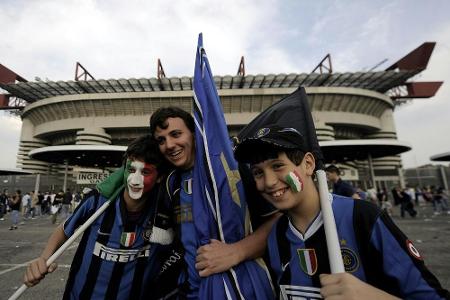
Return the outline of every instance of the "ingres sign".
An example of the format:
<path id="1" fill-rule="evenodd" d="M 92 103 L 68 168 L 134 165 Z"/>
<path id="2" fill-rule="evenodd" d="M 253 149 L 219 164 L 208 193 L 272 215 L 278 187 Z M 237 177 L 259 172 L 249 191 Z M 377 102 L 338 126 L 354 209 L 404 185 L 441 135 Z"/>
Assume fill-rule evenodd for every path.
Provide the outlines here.
<path id="1" fill-rule="evenodd" d="M 77 176 L 77 184 L 96 184 L 103 181 L 105 179 L 109 176 L 109 173 L 78 173 Z"/>

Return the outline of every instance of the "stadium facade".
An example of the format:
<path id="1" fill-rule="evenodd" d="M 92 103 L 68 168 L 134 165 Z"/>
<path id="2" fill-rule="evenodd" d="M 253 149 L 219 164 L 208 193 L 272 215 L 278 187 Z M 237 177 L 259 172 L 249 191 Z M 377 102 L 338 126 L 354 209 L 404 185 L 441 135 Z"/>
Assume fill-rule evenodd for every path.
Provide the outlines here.
<path id="1" fill-rule="evenodd" d="M 151 115 L 158 107 L 175 106 L 192 112 L 192 77 L 165 77 L 134 79 L 84 80 L 48 82 L 41 81 L 29 82 L 0 64 L 0 86 L 5 92 L 0 97 L 0 103 L 4 109 L 21 109 L 22 127 L 17 163 L 18 168 L 42 174 L 56 174 L 64 170 L 64 166 L 30 158 L 30 152 L 51 146 L 70 145 L 126 145 L 137 136 L 148 133 L 148 122 Z M 230 135 L 234 135 L 260 112 L 301 86 L 305 87 L 313 116 L 320 145 L 333 141 L 372 140 L 397 140 L 393 114 L 395 106 L 409 99 L 432 97 L 443 82 L 411 82 L 412 78 L 425 69 L 434 47 L 435 43 L 425 43 L 385 70 L 360 72 L 333 73 L 330 60 L 327 68 L 324 61 L 312 73 L 290 74 L 245 75 L 242 60 L 240 71 L 237 76 L 215 76 L 214 79 L 221 99 Z M 368 172 L 368 161 L 360 158 L 352 159 L 350 154 L 340 159 L 332 158 L 347 171 L 345 177 L 366 187 L 375 181 L 378 186 L 389 187 L 402 181 L 400 155 L 389 155 L 373 159 L 373 173 Z M 78 169 L 74 162 L 69 168 L 69 175 Z M 111 163 L 109 167 L 115 167 L 115 163 Z"/>

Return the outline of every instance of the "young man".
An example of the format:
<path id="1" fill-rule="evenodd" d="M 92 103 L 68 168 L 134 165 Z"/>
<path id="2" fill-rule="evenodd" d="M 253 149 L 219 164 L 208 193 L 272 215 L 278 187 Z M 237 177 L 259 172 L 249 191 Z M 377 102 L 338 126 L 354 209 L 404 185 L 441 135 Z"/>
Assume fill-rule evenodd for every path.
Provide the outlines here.
<path id="1" fill-rule="evenodd" d="M 8 229 L 11 230 L 18 229 L 19 217 L 19 213 L 21 205 L 21 198 L 22 200 L 21 192 L 20 190 L 16 190 L 15 194 L 11 197 L 11 201 L 9 204 L 9 206 L 11 210 L 11 227 Z"/>
<path id="2" fill-rule="evenodd" d="M 437 279 L 426 269 L 422 257 L 409 239 L 398 229 L 387 215 L 370 202 L 329 194 L 335 218 L 346 273 L 328 275 L 330 270 L 318 190 L 315 185 L 314 174 L 316 166 L 315 157 L 305 148 L 302 135 L 294 128 L 281 128 L 275 125 L 271 125 L 259 130 L 256 135 L 242 140 L 235 150 L 235 156 L 239 162 L 249 163 L 258 190 L 264 198 L 285 214 L 275 224 L 269 236 L 268 249 L 271 267 L 275 276 L 275 281 L 280 289 L 280 298 L 289 299 L 294 296 L 312 299 L 326 298 L 335 299 L 395 299 L 399 297 L 403 299 L 440 299 L 450 297 L 449 293 L 441 287 Z"/>
<path id="3" fill-rule="evenodd" d="M 326 174 L 327 174 L 327 178 L 333 185 L 333 194 L 349 197 L 353 197 L 355 199 L 360 199 L 360 196 L 356 193 L 354 188 L 348 182 L 344 181 L 340 178 L 340 170 L 337 166 L 333 165 L 329 165 L 329 166 L 325 168 Z"/>
<path id="4" fill-rule="evenodd" d="M 141 137 L 132 142 L 129 146 L 125 154 L 124 172 L 112 174 L 124 174 L 118 181 L 122 182 L 125 187 L 118 195 L 116 199 L 92 224 L 84 233 L 79 245 L 72 264 L 63 299 L 155 299 L 159 291 L 154 289 L 149 296 L 145 291 L 152 280 L 160 271 L 160 256 L 165 246 L 155 243 L 154 232 L 163 230 L 154 226 L 158 217 L 167 218 L 156 213 L 157 201 L 156 195 L 158 188 L 154 187 L 160 174 L 163 160 L 154 141 L 149 137 Z M 24 281 L 27 286 L 32 286 L 38 283 L 46 274 L 54 271 L 57 266 L 53 264 L 47 269 L 46 261 L 74 232 L 81 225 L 103 205 L 108 199 L 97 193 L 92 193 L 62 225 L 58 226 L 51 236 L 42 254 L 29 265 L 24 277 Z"/>
<path id="5" fill-rule="evenodd" d="M 267 236 L 272 225 L 276 218 L 276 210 L 270 206 L 265 207 L 261 202 L 258 206 L 258 212 L 253 211 L 252 217 L 257 215 L 268 220 L 252 234 L 240 241 L 232 244 L 226 244 L 213 239 L 210 244 L 199 248 L 196 237 L 194 222 L 192 218 L 192 192 L 189 187 L 192 179 L 192 171 L 195 159 L 194 126 L 194 118 L 184 110 L 174 107 L 166 107 L 158 110 L 151 116 L 150 123 L 151 134 L 158 143 L 160 151 L 164 156 L 176 169 L 167 180 L 169 198 L 174 202 L 175 219 L 179 227 L 179 234 L 185 253 L 184 257 L 186 264 L 188 286 L 187 290 L 188 298 L 196 299 L 200 282 L 200 278 L 225 271 L 245 260 L 257 258 L 263 254 Z M 177 176 L 180 180 L 172 180 Z M 248 207 L 252 208 L 250 202 Z"/>

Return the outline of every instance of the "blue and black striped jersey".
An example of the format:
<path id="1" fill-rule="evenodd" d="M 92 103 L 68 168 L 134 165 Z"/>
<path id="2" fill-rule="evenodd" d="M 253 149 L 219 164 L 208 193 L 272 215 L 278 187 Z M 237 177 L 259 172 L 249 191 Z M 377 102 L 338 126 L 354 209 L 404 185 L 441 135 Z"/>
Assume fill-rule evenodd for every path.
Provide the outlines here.
<path id="1" fill-rule="evenodd" d="M 393 222 L 388 215 L 370 202 L 329 194 L 335 218 L 345 270 L 360 279 L 378 288 L 403 299 L 449 299 L 450 293 L 442 288 L 435 276 L 427 269 L 419 252 L 410 241 Z M 289 220 L 286 215 L 279 219 L 269 235 L 268 246 L 268 252 L 274 280 L 278 285 L 280 292 L 280 297 L 284 299 L 293 299 L 298 296 L 307 299 L 321 299 L 319 274 L 330 273 L 329 261 L 321 211 L 310 225 L 304 234 L 300 233 Z"/>
<path id="2" fill-rule="evenodd" d="M 129 299 L 152 298 L 145 295 L 148 284 L 160 271 L 160 256 L 166 246 L 150 243 L 147 237 L 151 235 L 153 217 L 155 213 L 156 194 L 152 192 L 148 199 L 147 204 L 140 217 L 134 221 L 129 220 L 122 195 L 118 197 L 106 210 L 84 233 L 73 260 L 63 299 Z M 64 224 L 64 232 L 69 238 L 78 227 L 84 223 L 99 207 L 107 201 L 103 196 L 93 195 L 81 204 L 70 218 Z"/>

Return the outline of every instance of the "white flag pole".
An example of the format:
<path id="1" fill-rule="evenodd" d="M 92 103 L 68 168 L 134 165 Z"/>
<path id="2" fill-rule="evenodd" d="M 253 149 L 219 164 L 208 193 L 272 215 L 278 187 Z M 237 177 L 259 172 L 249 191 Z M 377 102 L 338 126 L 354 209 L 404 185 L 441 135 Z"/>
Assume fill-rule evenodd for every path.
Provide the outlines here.
<path id="1" fill-rule="evenodd" d="M 318 185 L 321 209 L 322 213 L 326 238 L 331 273 L 341 273 L 345 272 L 339 241 L 337 233 L 336 225 L 327 187 L 327 183 L 326 174 L 324 170 L 317 170 L 316 174 L 318 181 Z"/>
<path id="2" fill-rule="evenodd" d="M 100 207 L 84 224 L 77 229 L 71 237 L 64 242 L 58 250 L 53 253 L 46 262 L 48 268 L 56 259 L 60 257 L 63 252 L 94 222 L 100 214 L 102 214 L 111 203 L 116 196 L 114 196 Z M 15 300 L 19 298 L 28 287 L 23 283 L 22 286 L 7 300 Z"/>

